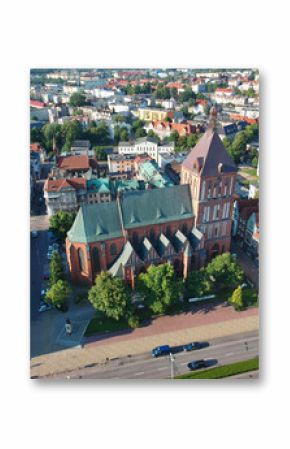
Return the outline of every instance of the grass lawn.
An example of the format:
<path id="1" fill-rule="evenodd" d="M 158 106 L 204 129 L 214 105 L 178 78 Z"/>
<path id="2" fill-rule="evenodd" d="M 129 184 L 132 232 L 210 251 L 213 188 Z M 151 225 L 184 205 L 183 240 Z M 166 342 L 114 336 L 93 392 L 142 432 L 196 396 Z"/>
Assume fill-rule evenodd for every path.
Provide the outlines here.
<path id="1" fill-rule="evenodd" d="M 223 366 L 205 370 L 198 372 L 189 372 L 185 374 L 176 377 L 176 379 L 218 379 L 227 377 L 251 371 L 258 370 L 259 368 L 259 359 L 257 358 L 246 360 L 247 361 L 238 362 Z"/>
<path id="2" fill-rule="evenodd" d="M 98 333 L 106 332 L 107 331 L 112 332 L 122 330 L 130 328 L 129 327 L 127 320 L 125 319 L 116 320 L 104 317 L 105 316 L 96 315 L 90 322 L 85 332 L 86 337 L 94 335 Z"/>
<path id="3" fill-rule="evenodd" d="M 257 177 L 257 169 L 255 168 L 246 168 L 241 171 L 252 177 L 258 178 Z"/>

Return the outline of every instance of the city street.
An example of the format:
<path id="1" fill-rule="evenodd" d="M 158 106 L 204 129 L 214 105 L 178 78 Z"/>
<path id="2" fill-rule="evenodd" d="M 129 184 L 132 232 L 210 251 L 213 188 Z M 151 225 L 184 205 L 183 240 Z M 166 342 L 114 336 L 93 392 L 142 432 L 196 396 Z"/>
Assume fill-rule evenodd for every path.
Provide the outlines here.
<path id="1" fill-rule="evenodd" d="M 197 351 L 185 352 L 179 347 L 173 348 L 174 357 L 173 368 L 171 366 L 170 356 L 166 356 L 155 359 L 152 358 L 150 353 L 143 354 L 130 357 L 113 360 L 104 364 L 92 364 L 80 370 L 75 370 L 71 372 L 47 377 L 58 379 L 63 378 L 77 379 L 81 378 L 94 379 L 165 379 L 171 377 L 171 368 L 174 376 L 188 372 L 187 364 L 191 361 L 199 359 L 204 359 L 208 361 L 208 367 L 212 367 L 219 366 L 256 357 L 259 352 L 259 342 L 258 331 L 249 333 L 239 334 L 232 336 L 211 340 L 209 347 Z"/>

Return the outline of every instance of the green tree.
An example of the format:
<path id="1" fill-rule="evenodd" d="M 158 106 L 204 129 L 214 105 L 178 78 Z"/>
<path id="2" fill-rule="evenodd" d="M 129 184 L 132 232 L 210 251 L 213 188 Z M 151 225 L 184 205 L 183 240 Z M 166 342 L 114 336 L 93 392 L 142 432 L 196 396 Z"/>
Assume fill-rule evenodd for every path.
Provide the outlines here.
<path id="1" fill-rule="evenodd" d="M 58 308 L 62 306 L 65 302 L 71 293 L 71 290 L 68 283 L 66 281 L 59 279 L 56 283 L 51 286 L 46 295 L 46 298 L 51 301 L 52 304 Z"/>
<path id="2" fill-rule="evenodd" d="M 43 129 L 33 128 L 30 131 L 30 143 L 37 143 L 44 144 L 44 138 L 42 130 Z"/>
<path id="3" fill-rule="evenodd" d="M 127 118 L 124 116 L 120 114 L 117 114 L 112 116 L 113 121 L 119 123 L 123 123 L 127 121 Z"/>
<path id="4" fill-rule="evenodd" d="M 169 262 L 158 266 L 151 265 L 148 269 L 146 273 L 141 273 L 137 280 L 136 289 L 143 297 L 145 302 L 154 314 L 162 314 L 171 306 L 178 302 L 183 289 L 181 280 L 176 277 L 173 266 Z"/>
<path id="5" fill-rule="evenodd" d="M 94 308 L 101 311 L 109 318 L 113 318 L 118 320 L 125 315 L 131 304 L 131 297 L 129 289 L 126 283 L 121 278 L 113 278 L 109 272 L 103 272 L 95 278 L 95 283 L 89 292 L 88 297 Z"/>
<path id="6" fill-rule="evenodd" d="M 138 128 L 135 132 L 135 137 L 138 138 L 144 137 L 146 136 L 146 132 L 144 128 Z"/>
<path id="7" fill-rule="evenodd" d="M 138 119 L 134 121 L 133 121 L 132 125 L 132 129 L 135 131 L 139 128 L 143 128 L 143 127 L 145 124 L 146 123 L 142 120 Z"/>
<path id="8" fill-rule="evenodd" d="M 175 142 L 173 143 L 177 144 L 179 137 L 179 133 L 175 130 L 174 129 L 168 138 L 168 140 L 171 142 Z"/>
<path id="9" fill-rule="evenodd" d="M 207 295 L 211 293 L 213 289 L 213 283 L 206 271 L 202 269 L 198 271 L 191 271 L 186 281 L 186 285 L 187 295 L 190 297 L 203 297 L 201 296 Z"/>
<path id="10" fill-rule="evenodd" d="M 81 123 L 77 120 L 71 120 L 73 121 L 68 121 L 63 124 L 62 129 L 62 133 L 64 141 L 64 145 L 63 148 L 65 151 L 69 151 L 74 140 L 81 138 L 83 135 L 83 131 Z"/>
<path id="11" fill-rule="evenodd" d="M 198 140 L 198 135 L 196 134 L 189 134 L 187 138 L 187 147 L 190 148 L 194 147 L 196 144 Z"/>
<path id="12" fill-rule="evenodd" d="M 64 270 L 62 258 L 60 254 L 56 251 L 53 251 L 52 256 L 50 263 L 50 281 L 49 279 L 50 286 L 52 286 L 57 283 L 58 280 L 63 280 L 64 278 Z"/>
<path id="13" fill-rule="evenodd" d="M 49 124 L 49 123 L 45 125 L 42 129 L 44 140 L 45 147 L 48 151 L 53 149 L 53 140 L 55 140 L 55 142 L 58 146 L 61 145 L 62 139 L 62 126 L 58 124 L 53 123 Z"/>
<path id="14" fill-rule="evenodd" d="M 55 213 L 57 214 L 52 215 L 49 219 L 50 227 L 51 230 L 55 232 L 57 236 L 61 239 L 62 243 L 64 241 L 67 233 L 72 226 L 75 219 L 76 213 L 72 212 L 64 211 L 59 211 Z"/>
<path id="15" fill-rule="evenodd" d="M 129 141 L 129 134 L 127 129 L 126 128 L 122 128 L 120 131 L 120 140 L 123 141 Z"/>
<path id="16" fill-rule="evenodd" d="M 180 92 L 179 97 L 179 101 L 182 102 L 187 102 L 191 99 L 195 99 L 196 97 L 195 93 L 192 90 L 189 86 L 185 86 L 185 88 L 183 92 Z"/>
<path id="17" fill-rule="evenodd" d="M 94 146 L 93 148 L 95 152 L 96 158 L 96 159 L 100 161 L 104 161 L 107 160 L 107 154 L 105 150 L 102 146 Z"/>
<path id="18" fill-rule="evenodd" d="M 235 310 L 240 310 L 244 307 L 243 298 L 243 292 L 241 286 L 238 286 L 234 291 L 229 301 L 231 305 L 232 304 L 234 306 Z"/>
<path id="19" fill-rule="evenodd" d="M 86 103 L 86 99 L 85 95 L 81 92 L 74 92 L 70 97 L 70 98 L 69 102 L 71 106 L 76 107 L 84 106 Z"/>
<path id="20" fill-rule="evenodd" d="M 243 280 L 244 276 L 243 270 L 237 263 L 230 253 L 224 253 L 224 254 L 217 256 L 206 266 L 205 270 L 210 279 L 214 280 L 217 288 L 224 287 L 236 287 Z"/>
<path id="21" fill-rule="evenodd" d="M 135 329 L 133 328 L 138 328 L 140 325 L 140 321 L 137 315 L 133 314 L 129 314 L 128 319 L 128 324 L 131 328 Z"/>

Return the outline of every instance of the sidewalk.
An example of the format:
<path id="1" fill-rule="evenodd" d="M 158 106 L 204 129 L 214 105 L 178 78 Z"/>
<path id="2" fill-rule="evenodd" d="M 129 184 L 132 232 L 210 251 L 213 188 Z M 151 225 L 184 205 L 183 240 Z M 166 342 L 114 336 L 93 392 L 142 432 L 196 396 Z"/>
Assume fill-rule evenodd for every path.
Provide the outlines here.
<path id="1" fill-rule="evenodd" d="M 258 309 L 252 309 L 243 314 L 236 314 L 236 318 L 215 322 L 208 324 L 193 325 L 193 323 L 186 328 L 164 332 L 161 332 L 146 336 L 142 334 L 142 328 L 133 331 L 128 335 L 120 335 L 101 341 L 89 344 L 82 348 L 81 347 L 64 350 L 49 354 L 36 357 L 31 360 L 31 376 L 44 376 L 50 374 L 60 373 L 77 369 L 93 363 L 104 363 L 107 358 L 111 359 L 144 353 L 151 351 L 153 347 L 164 344 L 175 345 L 180 345 L 191 341 L 200 340 L 207 340 L 230 335 L 257 330 L 259 327 L 259 322 Z"/>

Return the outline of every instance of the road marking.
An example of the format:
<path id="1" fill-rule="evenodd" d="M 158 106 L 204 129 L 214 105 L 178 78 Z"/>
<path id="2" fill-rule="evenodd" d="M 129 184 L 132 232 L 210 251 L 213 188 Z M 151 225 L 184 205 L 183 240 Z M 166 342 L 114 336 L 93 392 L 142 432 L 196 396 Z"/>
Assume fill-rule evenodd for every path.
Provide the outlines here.
<path id="1" fill-rule="evenodd" d="M 247 342 L 255 340 L 259 340 L 259 339 L 258 335 L 257 337 L 247 338 L 249 339 L 245 338 L 240 340 L 233 340 L 233 341 L 220 344 L 214 345 L 209 345 L 208 347 L 204 348 L 201 349 L 204 350 L 209 350 L 214 348 L 218 348 L 226 346 L 228 346 L 244 342 Z"/>
<path id="2" fill-rule="evenodd" d="M 183 362 L 185 363 L 181 363 L 180 365 L 187 365 L 189 363 L 187 362 Z"/>
<path id="3" fill-rule="evenodd" d="M 141 372 L 133 373 L 137 376 L 138 375 L 142 375 L 145 373 L 143 371 Z"/>
<path id="4" fill-rule="evenodd" d="M 159 366 L 158 371 L 164 370 L 167 370 L 169 368 L 165 367 L 160 367 Z"/>
<path id="5" fill-rule="evenodd" d="M 234 352 L 230 352 L 228 353 L 227 353 L 223 356 L 231 356 L 236 354 Z"/>

